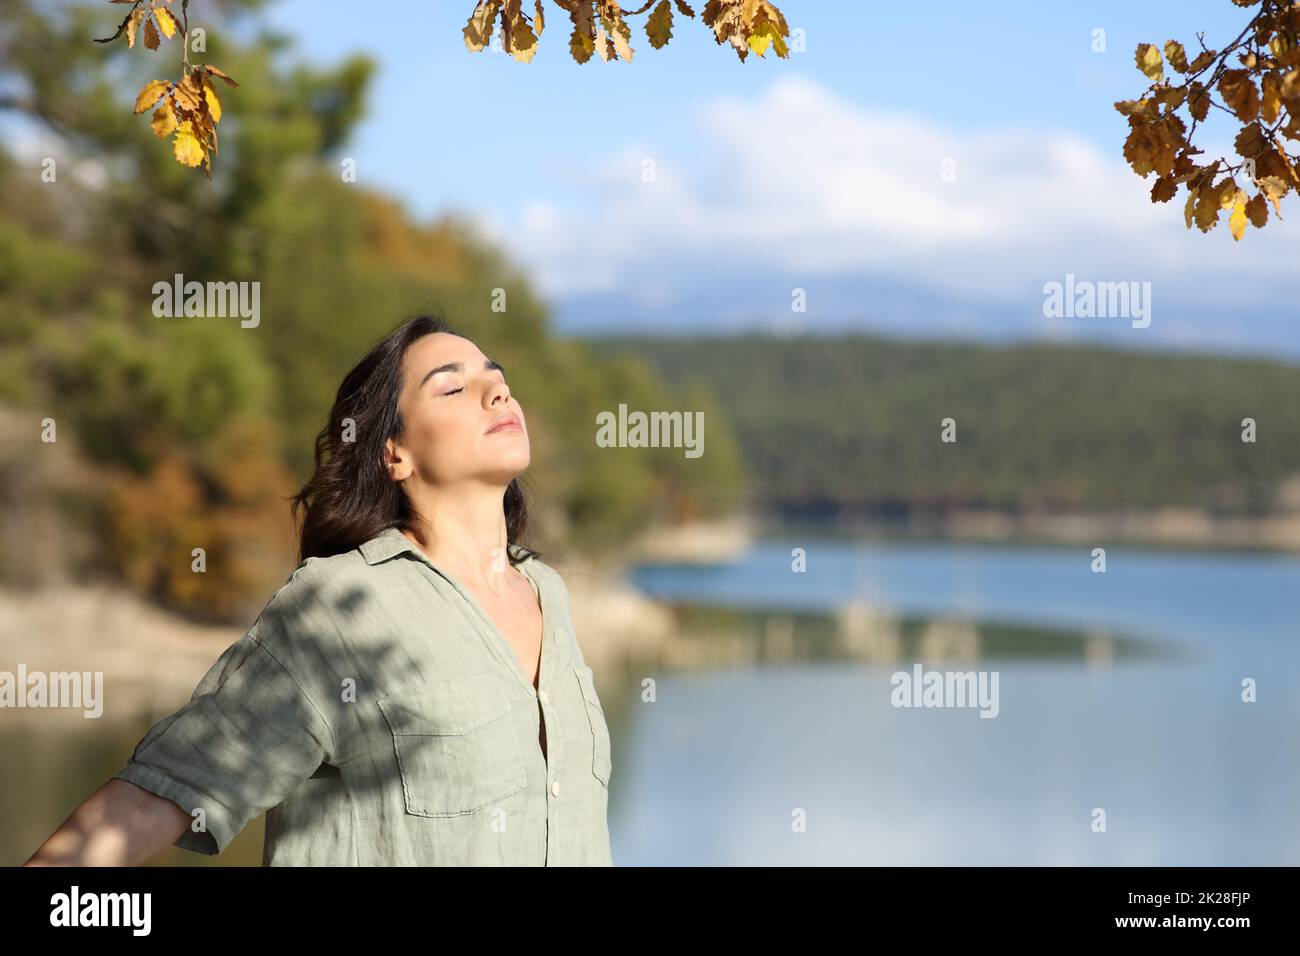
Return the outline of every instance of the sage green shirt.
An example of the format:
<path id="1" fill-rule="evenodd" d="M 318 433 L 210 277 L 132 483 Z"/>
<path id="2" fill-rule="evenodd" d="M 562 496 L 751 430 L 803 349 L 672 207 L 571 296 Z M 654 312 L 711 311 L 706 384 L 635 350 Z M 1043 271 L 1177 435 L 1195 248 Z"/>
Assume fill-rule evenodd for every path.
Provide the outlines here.
<path id="1" fill-rule="evenodd" d="M 182 708 L 153 725 L 116 776 L 173 801 L 196 818 L 174 845 L 200 853 L 219 854 L 251 819 L 267 811 L 263 865 L 611 865 L 606 803 L 611 771 L 610 736 L 600 701 L 574 632 L 565 582 L 554 569 L 532 556 L 517 566 L 534 586 L 544 618 L 539 687 L 535 690 L 512 649 L 470 592 L 436 566 L 398 530 L 391 527 L 346 554 L 307 559 L 269 601 L 247 633 L 223 652 Z M 538 740 L 544 718 L 546 754 Z"/>

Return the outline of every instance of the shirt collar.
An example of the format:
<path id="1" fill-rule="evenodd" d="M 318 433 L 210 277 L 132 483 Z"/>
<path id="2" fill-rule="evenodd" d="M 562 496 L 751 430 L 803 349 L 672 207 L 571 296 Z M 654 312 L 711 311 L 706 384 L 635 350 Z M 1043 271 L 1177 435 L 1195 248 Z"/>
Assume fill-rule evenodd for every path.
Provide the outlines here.
<path id="1" fill-rule="evenodd" d="M 373 565 L 390 559 L 404 552 L 410 552 L 419 560 L 433 567 L 427 556 L 396 527 L 389 527 L 359 545 L 358 549 L 368 564 Z M 518 558 L 520 551 L 519 545 L 511 543 L 509 547 L 511 554 Z"/>

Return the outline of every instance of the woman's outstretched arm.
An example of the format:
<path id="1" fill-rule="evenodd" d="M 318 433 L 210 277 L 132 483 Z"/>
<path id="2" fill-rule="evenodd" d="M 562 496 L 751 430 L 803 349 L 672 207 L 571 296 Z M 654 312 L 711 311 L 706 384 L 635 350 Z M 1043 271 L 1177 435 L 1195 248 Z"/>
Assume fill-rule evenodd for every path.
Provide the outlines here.
<path id="1" fill-rule="evenodd" d="M 128 781 L 113 778 L 88 796 L 26 862 L 24 866 L 137 866 L 171 845 L 191 825 L 192 817 L 173 801 L 156 795 Z"/>

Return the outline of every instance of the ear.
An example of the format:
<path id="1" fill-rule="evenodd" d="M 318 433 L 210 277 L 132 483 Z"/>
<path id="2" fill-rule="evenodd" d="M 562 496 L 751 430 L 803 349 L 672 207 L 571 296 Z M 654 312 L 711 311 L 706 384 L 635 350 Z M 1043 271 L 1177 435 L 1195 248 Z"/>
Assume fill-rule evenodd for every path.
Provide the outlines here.
<path id="1" fill-rule="evenodd" d="M 384 462 L 386 471 L 390 479 L 396 481 L 401 481 L 408 477 L 411 471 L 409 460 L 404 451 L 390 438 L 386 439 Z"/>

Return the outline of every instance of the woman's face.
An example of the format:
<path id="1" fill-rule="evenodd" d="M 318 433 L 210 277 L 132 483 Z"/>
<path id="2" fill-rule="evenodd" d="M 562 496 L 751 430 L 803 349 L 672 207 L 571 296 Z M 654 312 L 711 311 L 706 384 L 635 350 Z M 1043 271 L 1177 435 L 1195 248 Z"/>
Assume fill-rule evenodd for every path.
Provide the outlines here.
<path id="1" fill-rule="evenodd" d="M 403 384 L 398 403 L 405 431 L 398 439 L 388 439 L 390 475 L 400 481 L 414 474 L 429 485 L 445 487 L 474 482 L 505 486 L 529 466 L 530 449 L 523 409 L 512 397 L 502 369 L 494 364 L 468 339 L 448 333 L 435 333 L 423 336 L 407 348 L 403 362 Z M 518 419 L 492 430 L 500 418 L 508 414 Z"/>

